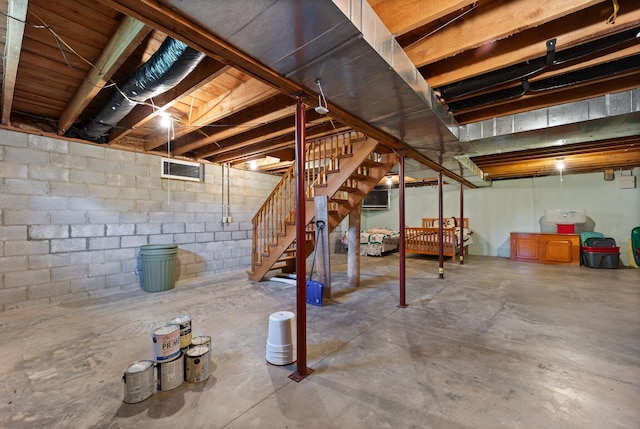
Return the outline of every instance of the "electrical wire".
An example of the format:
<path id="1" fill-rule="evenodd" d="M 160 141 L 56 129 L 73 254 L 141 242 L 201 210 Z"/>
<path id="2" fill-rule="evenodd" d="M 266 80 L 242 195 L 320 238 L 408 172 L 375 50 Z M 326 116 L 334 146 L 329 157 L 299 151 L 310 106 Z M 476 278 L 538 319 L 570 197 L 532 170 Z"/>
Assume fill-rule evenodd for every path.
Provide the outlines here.
<path id="1" fill-rule="evenodd" d="M 619 9 L 619 5 L 617 0 L 612 0 L 613 4 L 613 11 L 612 13 L 606 21 L 606 24 L 611 24 L 611 25 L 615 24 L 615 20 L 616 20 Z"/>
<path id="2" fill-rule="evenodd" d="M 451 24 L 463 17 L 469 13 L 477 9 L 478 2 L 472 4 L 471 8 L 441 25 L 427 34 L 421 37 L 404 48 L 405 50 L 410 47 L 420 42 L 446 27 Z"/>
<path id="3" fill-rule="evenodd" d="M 0 10 L 0 14 L 15 21 L 19 22 L 30 27 L 38 29 L 45 29 L 48 27 L 41 25 L 36 25 L 12 16 Z"/>

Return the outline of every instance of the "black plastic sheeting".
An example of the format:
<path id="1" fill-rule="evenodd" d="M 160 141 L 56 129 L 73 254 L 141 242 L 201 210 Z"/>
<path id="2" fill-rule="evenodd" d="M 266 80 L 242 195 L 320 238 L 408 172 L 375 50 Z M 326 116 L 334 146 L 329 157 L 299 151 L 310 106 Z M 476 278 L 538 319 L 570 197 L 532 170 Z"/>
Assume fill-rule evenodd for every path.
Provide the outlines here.
<path id="1" fill-rule="evenodd" d="M 184 43 L 173 38 L 167 37 L 158 50 L 152 56 L 149 61 L 136 70 L 125 82 L 112 89 L 113 93 L 108 102 L 100 108 L 94 118 L 70 129 L 67 135 L 101 143 L 105 142 L 107 133 L 113 128 L 138 104 L 165 92 L 181 82 L 199 63 L 205 55 L 189 47 Z"/>

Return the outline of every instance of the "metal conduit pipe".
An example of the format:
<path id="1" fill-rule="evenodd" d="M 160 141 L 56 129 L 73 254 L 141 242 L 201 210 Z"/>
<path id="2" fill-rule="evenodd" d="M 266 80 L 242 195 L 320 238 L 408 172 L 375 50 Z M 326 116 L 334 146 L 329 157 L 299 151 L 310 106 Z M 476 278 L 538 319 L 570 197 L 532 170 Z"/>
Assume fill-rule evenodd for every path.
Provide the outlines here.
<path id="1" fill-rule="evenodd" d="M 168 36 L 159 48 L 148 61 L 136 70 L 126 81 L 114 88 L 111 97 L 98 111 L 94 118 L 86 121 L 78 126 L 72 127 L 65 135 L 70 136 L 76 136 L 80 138 L 104 144 L 106 134 L 120 122 L 137 104 L 163 93 L 172 88 L 184 79 L 199 63 L 206 55 L 189 47 L 184 43 Z"/>

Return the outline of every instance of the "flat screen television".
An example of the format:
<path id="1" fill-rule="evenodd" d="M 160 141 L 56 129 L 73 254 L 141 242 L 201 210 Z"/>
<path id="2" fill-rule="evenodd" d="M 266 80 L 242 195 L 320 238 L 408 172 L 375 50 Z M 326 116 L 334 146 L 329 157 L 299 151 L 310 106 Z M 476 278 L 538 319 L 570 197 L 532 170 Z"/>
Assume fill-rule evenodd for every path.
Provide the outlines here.
<path id="1" fill-rule="evenodd" d="M 385 188 L 375 188 L 367 194 L 363 200 L 362 205 L 362 209 L 367 210 L 389 210 L 390 206 L 390 200 L 389 189 Z"/>

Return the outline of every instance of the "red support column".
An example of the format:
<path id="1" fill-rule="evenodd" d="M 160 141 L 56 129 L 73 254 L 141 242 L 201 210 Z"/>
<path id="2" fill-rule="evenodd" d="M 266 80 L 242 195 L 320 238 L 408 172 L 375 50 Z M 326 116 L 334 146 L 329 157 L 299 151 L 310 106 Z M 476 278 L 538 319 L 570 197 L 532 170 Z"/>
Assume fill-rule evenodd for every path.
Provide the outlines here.
<path id="1" fill-rule="evenodd" d="M 463 240 L 464 234 L 463 228 L 464 230 L 464 187 L 463 183 L 460 183 L 460 226 L 459 224 L 460 230 L 459 241 L 460 245 L 459 256 L 459 261 L 460 265 L 464 265 L 464 244 Z"/>
<path id="2" fill-rule="evenodd" d="M 441 170 L 438 177 L 438 205 L 439 227 L 438 233 L 439 241 L 439 278 L 442 279 L 444 278 L 444 256 L 443 251 L 444 247 L 443 238 L 443 175 Z"/>
<path id="3" fill-rule="evenodd" d="M 406 294 L 405 290 L 406 282 L 405 239 L 405 158 L 404 153 L 401 152 L 399 162 L 399 216 L 400 238 L 399 249 L 400 268 L 399 272 L 400 278 L 399 304 L 398 307 L 403 308 L 407 308 L 406 299 Z"/>
<path id="4" fill-rule="evenodd" d="M 305 245 L 306 241 L 305 184 L 305 174 L 306 112 L 302 99 L 302 95 L 297 95 L 297 100 L 295 120 L 296 195 L 296 343 L 297 360 L 295 372 L 289 375 L 291 379 L 298 382 L 302 380 L 314 370 L 307 367 L 306 325 L 306 262 Z"/>

